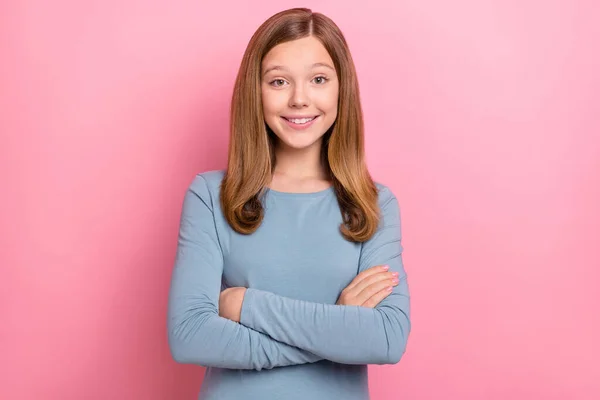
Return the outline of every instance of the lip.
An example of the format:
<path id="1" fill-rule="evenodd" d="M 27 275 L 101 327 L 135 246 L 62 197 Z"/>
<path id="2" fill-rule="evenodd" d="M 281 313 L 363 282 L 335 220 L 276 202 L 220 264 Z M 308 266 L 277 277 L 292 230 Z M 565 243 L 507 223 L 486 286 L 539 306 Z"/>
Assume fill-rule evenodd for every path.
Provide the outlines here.
<path id="1" fill-rule="evenodd" d="M 281 116 L 288 119 L 297 119 L 308 118 L 312 118 L 317 116 L 319 115 L 287 115 Z"/>
<path id="2" fill-rule="evenodd" d="M 310 121 L 303 124 L 296 124 L 286 119 L 286 117 L 281 117 L 287 125 L 293 129 L 298 130 L 302 130 L 306 129 L 312 125 L 312 124 L 321 116 L 317 115 Z M 299 117 L 302 118 L 309 118 L 307 117 Z M 298 118 L 296 117 L 290 117 L 293 118 Z"/>

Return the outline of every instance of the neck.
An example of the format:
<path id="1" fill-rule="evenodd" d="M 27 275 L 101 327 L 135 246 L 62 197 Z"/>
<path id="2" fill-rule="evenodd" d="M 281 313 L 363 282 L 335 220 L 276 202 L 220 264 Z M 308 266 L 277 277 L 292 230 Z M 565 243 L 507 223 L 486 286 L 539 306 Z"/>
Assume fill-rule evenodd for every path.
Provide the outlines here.
<path id="1" fill-rule="evenodd" d="M 310 179 L 316 179 L 323 180 L 327 178 L 326 169 L 321 160 L 321 140 L 309 148 L 301 149 L 297 149 L 286 147 L 278 146 L 275 151 L 276 157 L 275 174 L 288 178 L 301 180 Z"/>

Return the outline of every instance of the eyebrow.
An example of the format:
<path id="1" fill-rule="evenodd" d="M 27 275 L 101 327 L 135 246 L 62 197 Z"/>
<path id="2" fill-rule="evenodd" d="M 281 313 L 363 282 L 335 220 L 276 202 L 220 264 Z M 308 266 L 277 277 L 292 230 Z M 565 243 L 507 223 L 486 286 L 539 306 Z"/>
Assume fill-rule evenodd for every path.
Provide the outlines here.
<path id="1" fill-rule="evenodd" d="M 278 70 L 289 71 L 286 67 L 278 65 L 276 65 L 269 68 L 264 71 L 263 76 L 267 74 L 269 72 L 274 70 Z M 312 68 L 321 67 L 325 67 L 335 71 L 335 69 L 327 63 L 317 62 L 310 67 Z"/>

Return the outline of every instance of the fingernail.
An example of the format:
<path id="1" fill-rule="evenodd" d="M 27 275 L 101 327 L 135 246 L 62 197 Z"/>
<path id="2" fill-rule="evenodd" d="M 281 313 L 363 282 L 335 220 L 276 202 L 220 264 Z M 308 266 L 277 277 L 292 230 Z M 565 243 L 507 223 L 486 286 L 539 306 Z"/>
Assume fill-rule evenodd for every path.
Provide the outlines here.
<path id="1" fill-rule="evenodd" d="M 383 268 L 383 270 L 388 270 L 389 269 L 389 265 L 384 265 Z"/>

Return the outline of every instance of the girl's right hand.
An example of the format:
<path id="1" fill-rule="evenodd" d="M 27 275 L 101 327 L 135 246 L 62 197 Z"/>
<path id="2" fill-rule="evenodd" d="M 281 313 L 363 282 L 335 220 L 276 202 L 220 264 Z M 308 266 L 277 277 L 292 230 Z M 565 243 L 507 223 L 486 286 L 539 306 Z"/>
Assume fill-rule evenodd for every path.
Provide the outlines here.
<path id="1" fill-rule="evenodd" d="M 336 303 L 338 305 L 356 305 L 370 308 L 374 308 L 378 304 L 392 292 L 391 287 L 398 285 L 398 272 L 390 272 L 386 270 L 385 265 L 372 267 L 363 271 L 357 275 L 347 287 L 343 289 Z"/>

